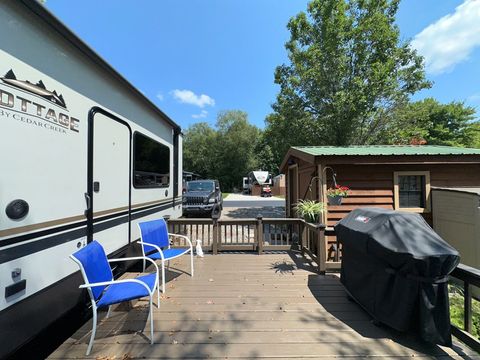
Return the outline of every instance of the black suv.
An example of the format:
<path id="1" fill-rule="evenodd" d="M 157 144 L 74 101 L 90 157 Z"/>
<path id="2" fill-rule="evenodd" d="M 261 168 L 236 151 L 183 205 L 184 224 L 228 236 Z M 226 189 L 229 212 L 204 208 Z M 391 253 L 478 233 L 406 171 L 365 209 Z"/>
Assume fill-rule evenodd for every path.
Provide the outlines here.
<path id="1" fill-rule="evenodd" d="M 217 205 L 221 211 L 223 207 L 223 199 L 218 180 L 196 180 L 187 182 L 184 194 L 183 195 L 183 215 L 200 214 L 212 214 L 215 205 Z"/>

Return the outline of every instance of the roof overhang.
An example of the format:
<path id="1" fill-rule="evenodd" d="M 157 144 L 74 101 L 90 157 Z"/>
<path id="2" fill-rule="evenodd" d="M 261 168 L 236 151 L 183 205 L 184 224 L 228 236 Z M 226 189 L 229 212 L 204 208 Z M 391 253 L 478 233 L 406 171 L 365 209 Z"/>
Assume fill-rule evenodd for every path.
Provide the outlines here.
<path id="1" fill-rule="evenodd" d="M 284 158 L 279 168 L 281 173 L 286 173 L 288 169 L 290 159 L 293 157 L 303 160 L 308 163 L 319 165 L 336 164 L 363 165 L 393 165 L 391 164 L 416 165 L 422 164 L 429 165 L 454 164 L 480 164 L 480 154 L 448 155 L 312 155 L 295 148 L 290 148 Z"/>
<path id="2" fill-rule="evenodd" d="M 452 164 L 480 164 L 480 155 L 364 155 L 362 156 L 358 155 L 352 156 L 345 155 L 341 156 L 315 156 L 315 164 L 340 164 L 363 165 L 380 165 L 403 164 L 412 164 L 419 165 L 423 164 L 427 165 Z"/>
<path id="3" fill-rule="evenodd" d="M 287 152 L 279 168 L 280 172 L 283 173 L 287 173 L 289 160 L 291 157 L 295 157 L 303 160 L 310 163 L 315 163 L 315 156 L 304 152 L 300 150 L 291 147 Z"/>

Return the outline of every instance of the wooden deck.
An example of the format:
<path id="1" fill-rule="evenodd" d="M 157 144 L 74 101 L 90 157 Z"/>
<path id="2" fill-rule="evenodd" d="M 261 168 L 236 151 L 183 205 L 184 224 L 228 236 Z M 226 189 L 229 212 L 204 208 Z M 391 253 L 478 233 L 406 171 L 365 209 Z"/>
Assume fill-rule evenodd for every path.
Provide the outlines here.
<path id="1" fill-rule="evenodd" d="M 409 357 L 446 358 L 480 358 L 465 346 L 456 344 L 453 349 L 427 345 L 416 341 L 414 337 L 402 335 L 386 328 L 373 325 L 368 315 L 357 305 L 348 300 L 337 276 L 333 275 L 322 276 L 315 273 L 299 254 L 291 252 L 282 254 L 268 254 L 260 256 L 253 254 L 225 254 L 195 259 L 195 278 L 186 275 L 189 268 L 186 256 L 172 263 L 166 295 L 162 297 L 160 309 L 154 308 L 155 344 L 149 345 L 149 327 L 147 301 L 138 301 L 132 304 L 122 304 L 114 309 L 110 318 L 105 320 L 105 312 L 101 313 L 93 350 L 88 358 L 100 360 L 141 358 L 145 359 L 236 358 L 352 358 L 367 357 L 390 358 Z M 49 357 L 55 359 L 84 358 L 91 330 L 91 321 L 79 330 Z"/>

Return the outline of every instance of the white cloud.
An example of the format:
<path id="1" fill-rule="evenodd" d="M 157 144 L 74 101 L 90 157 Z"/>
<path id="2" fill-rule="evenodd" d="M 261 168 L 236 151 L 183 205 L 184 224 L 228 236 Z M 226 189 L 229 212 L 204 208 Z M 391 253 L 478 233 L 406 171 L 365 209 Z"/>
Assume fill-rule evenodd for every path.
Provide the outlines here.
<path id="1" fill-rule="evenodd" d="M 156 97 L 161 101 L 165 100 L 164 99 L 164 97 L 162 93 L 157 93 Z"/>
<path id="2" fill-rule="evenodd" d="M 206 118 L 208 114 L 208 111 L 204 110 L 202 110 L 200 114 L 193 114 L 192 117 L 193 118 L 195 119 Z"/>
<path id="3" fill-rule="evenodd" d="M 454 12 L 443 17 L 427 27 L 414 37 L 412 44 L 425 59 L 427 72 L 434 74 L 438 74 L 450 71 L 459 63 L 468 59 L 471 53 L 475 47 L 480 46 L 480 0 L 465 0 L 462 4 L 457 7 Z"/>
<path id="4" fill-rule="evenodd" d="M 474 103 L 480 103 L 480 93 L 476 93 L 474 94 L 473 94 L 467 98 L 467 101 Z"/>
<path id="5" fill-rule="evenodd" d="M 215 100 L 209 96 L 204 94 L 197 95 L 190 90 L 184 90 L 174 89 L 171 93 L 175 99 L 181 103 L 192 104 L 190 105 L 195 105 L 201 108 L 205 107 L 206 105 L 213 106 L 215 105 Z"/>

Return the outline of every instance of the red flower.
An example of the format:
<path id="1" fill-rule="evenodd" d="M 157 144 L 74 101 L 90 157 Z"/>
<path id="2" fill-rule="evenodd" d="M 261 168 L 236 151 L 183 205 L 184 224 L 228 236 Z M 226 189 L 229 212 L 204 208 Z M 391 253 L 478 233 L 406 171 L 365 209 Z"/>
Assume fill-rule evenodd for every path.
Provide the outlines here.
<path id="1" fill-rule="evenodd" d="M 334 186 L 336 187 L 332 187 L 327 190 L 327 196 L 340 196 L 347 197 L 350 190 L 349 187 L 345 186 L 337 185 Z"/>

